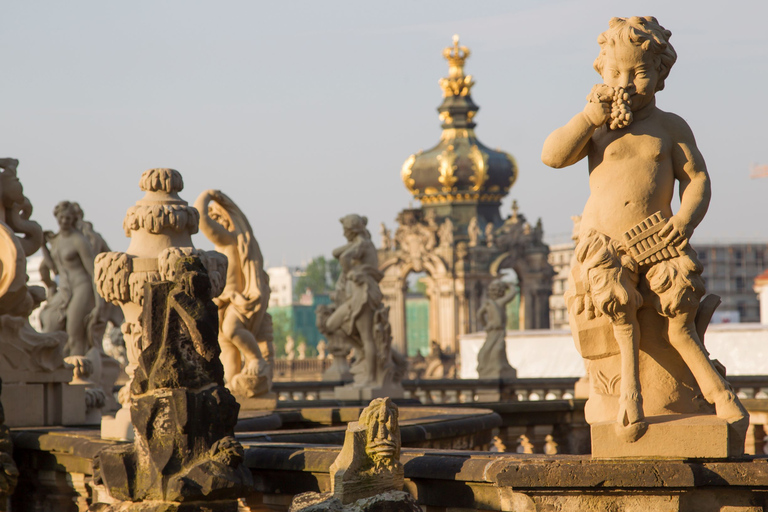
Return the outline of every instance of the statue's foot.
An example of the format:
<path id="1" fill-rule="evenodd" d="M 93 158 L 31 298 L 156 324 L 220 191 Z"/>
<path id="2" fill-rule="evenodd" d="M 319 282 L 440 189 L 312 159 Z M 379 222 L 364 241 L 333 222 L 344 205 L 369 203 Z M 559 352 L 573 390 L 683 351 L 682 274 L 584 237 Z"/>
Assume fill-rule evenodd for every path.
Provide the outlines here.
<path id="1" fill-rule="evenodd" d="M 748 423 L 749 415 L 734 392 L 730 390 L 724 390 L 716 395 L 714 401 L 717 417 L 725 420 L 730 424 Z"/>
<path id="2" fill-rule="evenodd" d="M 629 443 L 637 441 L 646 432 L 648 425 L 644 420 L 644 415 L 642 409 L 642 398 L 638 395 L 622 397 L 619 401 L 619 409 L 616 426 L 616 433 L 624 441 Z"/>

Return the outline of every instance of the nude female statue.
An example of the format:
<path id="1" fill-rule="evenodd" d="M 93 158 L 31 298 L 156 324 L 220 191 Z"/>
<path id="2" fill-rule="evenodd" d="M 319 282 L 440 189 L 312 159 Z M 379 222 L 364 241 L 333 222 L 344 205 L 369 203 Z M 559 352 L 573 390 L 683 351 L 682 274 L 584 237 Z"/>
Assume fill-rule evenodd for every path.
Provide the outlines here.
<path id="1" fill-rule="evenodd" d="M 92 327 L 102 314 L 103 302 L 97 294 L 93 280 L 94 264 L 94 255 L 90 245 L 84 234 L 76 228 L 77 210 L 74 203 L 62 200 L 53 211 L 59 225 L 59 232 L 55 235 L 48 233 L 47 245 L 42 246 L 45 265 L 59 276 L 58 289 L 40 314 L 43 331 L 48 332 L 66 330 L 68 337 L 64 350 L 66 356 L 78 355 L 83 356 L 100 341 L 93 339 Z"/>

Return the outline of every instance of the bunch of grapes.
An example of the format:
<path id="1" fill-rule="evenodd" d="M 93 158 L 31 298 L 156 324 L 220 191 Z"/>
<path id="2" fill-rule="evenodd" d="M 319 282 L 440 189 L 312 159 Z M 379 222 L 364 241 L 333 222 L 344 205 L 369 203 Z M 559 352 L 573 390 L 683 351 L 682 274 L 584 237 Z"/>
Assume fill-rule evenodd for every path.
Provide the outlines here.
<path id="1" fill-rule="evenodd" d="M 611 118 L 609 127 L 613 130 L 618 129 L 625 128 L 630 125 L 633 119 L 632 112 L 630 108 L 631 104 L 630 96 L 624 89 L 620 87 L 615 89 L 611 106 Z"/>

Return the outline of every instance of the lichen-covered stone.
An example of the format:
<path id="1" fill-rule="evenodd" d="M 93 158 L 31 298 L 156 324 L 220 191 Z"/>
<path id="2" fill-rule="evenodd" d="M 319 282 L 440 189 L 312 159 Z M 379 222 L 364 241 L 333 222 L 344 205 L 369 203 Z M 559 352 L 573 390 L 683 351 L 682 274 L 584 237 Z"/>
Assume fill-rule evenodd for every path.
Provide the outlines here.
<path id="1" fill-rule="evenodd" d="M 239 406 L 223 383 L 223 370 L 219 357 L 217 309 L 211 299 L 211 285 L 205 268 L 198 256 L 181 257 L 176 264 L 173 281 L 146 284 L 142 323 L 146 345 L 142 351 L 131 388 L 131 416 L 135 432 L 134 444 L 106 448 L 96 459 L 95 485 L 104 485 L 113 499 L 129 502 L 155 501 L 166 503 L 170 508 L 151 508 L 147 510 L 184 510 L 173 505 L 185 502 L 201 502 L 233 500 L 244 495 L 252 482 L 250 472 L 243 465 L 243 448 L 233 437 Z M 146 508 L 126 508 L 122 505 L 94 510 L 142 510 Z"/>

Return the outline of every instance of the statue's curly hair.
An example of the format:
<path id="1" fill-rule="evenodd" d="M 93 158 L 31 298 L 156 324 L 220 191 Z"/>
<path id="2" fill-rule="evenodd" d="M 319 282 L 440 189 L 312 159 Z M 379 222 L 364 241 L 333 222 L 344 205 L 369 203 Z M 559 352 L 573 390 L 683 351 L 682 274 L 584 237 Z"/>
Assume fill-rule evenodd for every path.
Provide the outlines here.
<path id="1" fill-rule="evenodd" d="M 646 51 L 652 52 L 657 58 L 657 68 L 659 72 L 659 78 L 656 89 L 658 92 L 664 88 L 665 80 L 677 58 L 677 54 L 669 41 L 672 33 L 660 25 L 654 16 L 639 17 L 624 18 L 614 17 L 609 21 L 609 29 L 598 36 L 598 42 L 601 47 L 600 53 L 594 62 L 594 69 L 602 75 L 603 64 L 607 47 L 616 45 L 616 41 L 627 42 L 641 47 Z"/>

